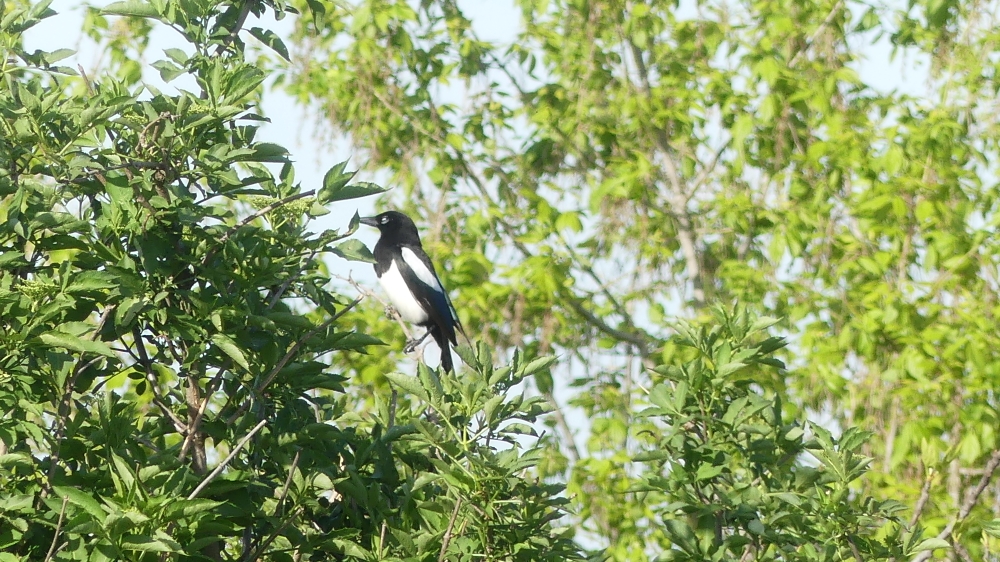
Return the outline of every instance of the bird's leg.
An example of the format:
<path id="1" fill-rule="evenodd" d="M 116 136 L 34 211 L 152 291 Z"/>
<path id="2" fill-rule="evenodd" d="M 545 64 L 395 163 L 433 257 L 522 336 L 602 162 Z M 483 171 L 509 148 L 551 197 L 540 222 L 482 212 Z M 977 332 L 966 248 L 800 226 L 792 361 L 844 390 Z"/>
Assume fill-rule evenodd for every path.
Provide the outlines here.
<path id="1" fill-rule="evenodd" d="M 409 353 L 415 350 L 430 334 L 430 328 L 418 339 L 408 341 L 404 349 L 404 353 Z"/>

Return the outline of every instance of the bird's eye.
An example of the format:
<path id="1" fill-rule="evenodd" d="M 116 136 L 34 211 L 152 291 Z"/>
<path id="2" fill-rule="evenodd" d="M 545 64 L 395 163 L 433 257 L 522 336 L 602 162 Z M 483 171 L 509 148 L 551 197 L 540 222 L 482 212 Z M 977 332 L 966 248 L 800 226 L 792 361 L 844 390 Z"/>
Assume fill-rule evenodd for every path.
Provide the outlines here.
<path id="1" fill-rule="evenodd" d="M 388 217 L 382 217 L 380 222 L 384 224 L 388 222 Z"/>

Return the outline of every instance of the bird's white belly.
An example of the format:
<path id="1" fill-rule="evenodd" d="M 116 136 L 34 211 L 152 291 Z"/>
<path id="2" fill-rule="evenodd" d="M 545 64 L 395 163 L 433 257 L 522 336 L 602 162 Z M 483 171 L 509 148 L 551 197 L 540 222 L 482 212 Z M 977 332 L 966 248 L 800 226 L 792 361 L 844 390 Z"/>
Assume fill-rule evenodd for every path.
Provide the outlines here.
<path id="1" fill-rule="evenodd" d="M 408 288 L 394 261 L 379 279 L 380 285 L 387 294 L 391 304 L 405 321 L 416 324 L 421 324 L 428 321 L 429 317 Z"/>

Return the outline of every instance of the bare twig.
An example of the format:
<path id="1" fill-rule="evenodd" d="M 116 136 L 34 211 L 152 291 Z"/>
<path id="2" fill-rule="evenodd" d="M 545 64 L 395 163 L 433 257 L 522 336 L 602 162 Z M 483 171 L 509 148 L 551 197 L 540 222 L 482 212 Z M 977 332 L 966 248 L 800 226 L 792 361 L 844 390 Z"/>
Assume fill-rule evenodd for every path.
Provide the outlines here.
<path id="1" fill-rule="evenodd" d="M 924 510 L 929 499 L 930 491 L 932 480 L 932 472 L 925 470 L 924 482 L 921 489 L 920 495 L 916 504 L 915 505 L 913 514 L 909 522 L 909 527 L 912 528 L 916 525 Z"/>
<path id="2" fill-rule="evenodd" d="M 272 310 L 277 303 L 291 284 L 301 276 L 306 268 L 302 267 L 287 279 L 276 289 L 272 293 L 269 297 L 269 300 L 267 310 Z M 306 264 L 313 259 L 319 251 L 317 250 L 313 250 L 305 261 Z"/>
<path id="3" fill-rule="evenodd" d="M 192 462 L 193 469 L 198 474 L 204 474 L 207 468 L 207 455 L 204 438 L 200 432 L 191 430 L 202 400 L 201 391 L 198 380 L 199 378 L 197 370 L 193 369 L 186 378 L 187 387 L 185 393 L 188 416 L 188 430 L 185 441 L 190 439 L 194 447 Z M 181 452 L 186 455 L 186 448 Z M 211 393 L 206 393 L 206 399 Z"/>
<path id="4" fill-rule="evenodd" d="M 572 295 L 564 295 L 567 301 L 574 310 L 601 331 L 621 341 L 632 344 L 636 349 L 640 356 L 645 360 L 650 354 L 647 342 L 640 335 L 623 331 L 610 326 L 606 322 L 589 311 Z"/>
<path id="5" fill-rule="evenodd" d="M 864 558 L 862 557 L 856 544 L 853 538 L 849 535 L 846 537 L 852 553 L 857 562 L 864 562 Z"/>
<path id="6" fill-rule="evenodd" d="M 189 500 L 195 499 L 201 491 L 211 483 L 226 467 L 253 436 L 266 425 L 267 420 L 261 420 L 247 435 L 243 437 L 224 460 L 210 473 L 203 480 L 187 498 Z"/>
<path id="7" fill-rule="evenodd" d="M 581 454 L 576 444 L 574 434 L 563 413 L 562 407 L 557 401 L 554 393 L 550 392 L 544 395 L 553 407 L 552 414 L 560 431 L 563 435 L 564 439 L 562 444 L 566 447 L 572 460 L 575 462 L 581 460 Z"/>
<path id="8" fill-rule="evenodd" d="M 388 428 L 392 428 L 395 424 L 395 420 L 398 400 L 398 392 L 396 388 L 392 386 L 390 400 L 389 411 Z"/>
<path id="9" fill-rule="evenodd" d="M 349 275 L 346 277 L 339 275 L 335 275 L 335 277 L 347 282 L 355 288 L 362 296 L 371 298 L 377 301 L 390 311 L 390 316 L 402 329 L 407 340 L 409 342 L 412 338 L 409 325 L 402 318 L 398 311 L 391 307 L 391 305 L 377 294 L 361 285 Z"/>
<path id="10" fill-rule="evenodd" d="M 163 402 L 159 397 L 154 395 L 152 402 L 160 409 L 163 414 L 169 418 L 178 432 L 183 434 L 187 433 L 187 427 L 180 418 L 177 417 Z"/>
<path id="11" fill-rule="evenodd" d="M 324 330 L 342 317 L 346 313 L 351 310 L 364 299 L 363 295 L 357 298 L 343 308 L 328 320 L 318 326 L 299 339 L 295 343 L 282 358 L 275 367 L 271 370 L 257 389 L 258 393 L 269 385 L 280 371 L 296 354 L 301 346 L 315 335 Z"/>
<path id="12" fill-rule="evenodd" d="M 443 537 L 438 560 L 440 562 L 444 562 L 447 549 L 451 540 L 454 527 L 456 521 L 462 504 L 462 499 L 458 498 L 450 518 L 446 532 Z"/>
<path id="13" fill-rule="evenodd" d="M 45 562 L 49 562 L 53 557 L 57 550 L 58 539 L 61 531 L 61 527 L 63 523 L 68 500 L 68 496 L 64 496 L 61 507 L 56 528 L 53 537 L 52 542 L 45 558 Z"/>
<path id="14" fill-rule="evenodd" d="M 288 475 L 282 489 L 278 502 L 275 515 L 277 516 L 281 516 L 284 510 L 283 503 L 287 495 L 295 471 L 296 471 L 300 458 L 301 451 L 296 451 L 293 461 L 289 470 Z"/>

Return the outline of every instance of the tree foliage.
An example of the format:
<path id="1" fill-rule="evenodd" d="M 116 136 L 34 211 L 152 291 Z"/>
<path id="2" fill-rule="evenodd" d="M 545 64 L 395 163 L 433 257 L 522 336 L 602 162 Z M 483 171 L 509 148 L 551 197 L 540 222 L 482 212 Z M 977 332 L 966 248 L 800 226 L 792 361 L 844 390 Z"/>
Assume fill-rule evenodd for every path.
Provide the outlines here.
<path id="1" fill-rule="evenodd" d="M 859 428 L 873 436 L 861 448 L 877 469 L 854 483 L 858 493 L 908 503 L 912 519 L 965 560 L 996 555 L 995 499 L 983 501 L 1000 455 L 996 432 L 998 269 L 996 160 L 998 145 L 995 2 L 858 2 L 842 0 L 729 2 L 519 1 L 519 24 L 502 43 L 481 39 L 480 31 L 498 24 L 470 20 L 468 6 L 452 1 L 360 0 L 322 11 L 312 2 L 301 3 L 296 38 L 307 58 L 287 71 L 288 90 L 323 108 L 334 131 L 347 133 L 375 169 L 390 171 L 406 193 L 394 202 L 425 217 L 439 255 L 450 257 L 447 285 L 457 287 L 465 321 L 492 343 L 560 353 L 563 363 L 534 377 L 536 386 L 557 408 L 550 421 L 559 434 L 544 470 L 567 478 L 582 524 L 602 545 L 647 544 L 653 529 L 633 526 L 643 504 L 594 491 L 629 489 L 636 473 L 638 413 L 654 380 L 646 370 L 679 354 L 671 317 L 704 318 L 706 303 L 741 301 L 784 320 L 772 329 L 790 335 L 789 370 L 768 380 L 788 414 L 828 420 L 835 429 Z M 898 89 L 884 84 L 889 60 L 921 63 L 926 76 Z M 582 433 L 565 421 L 581 414 L 590 421 Z"/>
<path id="2" fill-rule="evenodd" d="M 352 236 L 359 217 L 336 230 L 312 232 L 309 222 L 342 200 L 377 193 L 381 187 L 353 180 L 341 163 L 313 190 L 298 184 L 286 149 L 259 138 L 257 101 L 266 72 L 246 56 L 243 38 L 248 33 L 280 53 L 286 49 L 272 31 L 242 28 L 250 15 L 281 17 L 288 8 L 279 2 L 118 2 L 88 16 L 92 29 L 108 28 L 109 17 L 139 18 L 177 31 L 180 45 L 152 64 L 169 87 L 159 90 L 143 85 L 131 64 L 150 24 L 128 23 L 139 36 L 117 43 L 109 72 L 89 78 L 57 63 L 69 53 L 23 50 L 21 34 L 55 13 L 46 4 L 0 6 L 0 409 L 0 560 L 466 560 L 481 552 L 503 560 L 571 560 L 579 549 L 553 524 L 564 514 L 558 485 L 541 483 L 527 473 L 538 460 L 540 445 L 526 431 L 544 409 L 511 388 L 545 363 L 517 358 L 496 368 L 485 349 L 463 351 L 470 367 L 460 380 L 421 369 L 419 378 L 383 375 L 409 396 L 399 401 L 386 390 L 377 406 L 361 410 L 348 392 L 350 372 L 329 367 L 331 357 L 355 358 L 382 345 L 379 339 L 348 324 L 345 314 L 359 302 L 333 291 L 324 260 L 369 260 L 371 254 Z"/>

